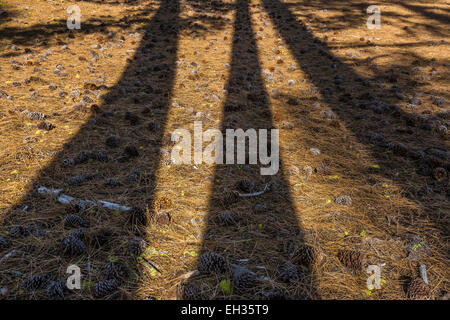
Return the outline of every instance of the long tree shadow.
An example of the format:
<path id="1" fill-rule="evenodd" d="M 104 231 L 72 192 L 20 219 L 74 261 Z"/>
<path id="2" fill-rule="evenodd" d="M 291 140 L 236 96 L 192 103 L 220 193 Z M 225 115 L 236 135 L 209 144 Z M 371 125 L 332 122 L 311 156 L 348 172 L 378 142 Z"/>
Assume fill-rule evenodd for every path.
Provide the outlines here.
<path id="1" fill-rule="evenodd" d="M 2 217 L 3 227 L 9 236 L 0 248 L 3 253 L 13 253 L 1 264 L 0 283 L 16 286 L 10 292 L 9 299 L 59 297 L 56 283 L 51 291 L 40 290 L 47 280 L 66 279 L 66 268 L 72 264 L 80 266 L 83 277 L 83 290 L 74 290 L 71 296 L 82 298 L 89 297 L 94 282 L 117 279 L 93 288 L 93 296 L 102 298 L 117 294 L 116 284 L 120 285 L 125 298 L 138 286 L 139 268 L 136 260 L 141 242 L 136 239 L 129 244 L 132 237 L 144 235 L 146 226 L 152 217 L 152 212 L 146 212 L 142 209 L 146 206 L 152 208 L 155 175 L 162 157 L 161 148 L 175 74 L 180 24 L 179 20 L 180 6 L 178 0 L 161 1 L 158 9 L 147 25 L 140 45 L 117 85 L 104 97 L 104 105 L 91 107 L 93 115 L 70 142 L 64 145 L 62 151 L 57 153 L 52 163 L 42 170 L 23 199 Z M 113 211 L 84 202 L 73 202 L 69 207 L 58 203 L 54 197 L 40 196 L 36 191 L 40 186 L 59 188 L 79 199 L 95 200 L 101 197 L 105 200 L 133 207 L 131 212 Z M 86 90 L 96 90 L 96 84 L 90 84 Z M 76 214 L 81 218 L 65 214 Z"/>
<path id="2" fill-rule="evenodd" d="M 425 229 L 418 230 L 414 221 L 422 221 L 433 235 L 438 234 L 437 239 L 448 237 L 448 219 L 443 219 L 436 212 L 437 208 L 447 205 L 449 193 L 447 173 L 450 168 L 450 157 L 447 140 L 438 134 L 439 127 L 448 117 L 448 112 L 441 112 L 437 116 L 429 113 L 419 114 L 408 112 L 397 105 L 400 97 L 414 96 L 420 84 L 408 79 L 408 87 L 397 87 L 397 78 L 393 71 L 386 75 L 381 75 L 379 70 L 374 66 L 375 79 L 362 78 L 346 63 L 335 56 L 325 42 L 319 41 L 304 24 L 298 21 L 296 15 L 290 11 L 290 5 L 280 1 L 262 0 L 263 6 L 281 37 L 287 45 L 294 58 L 309 80 L 318 90 L 321 96 L 320 102 L 328 106 L 362 145 L 368 149 L 372 158 L 383 167 L 379 169 L 361 168 L 361 176 L 375 174 L 381 176 L 402 187 L 405 195 L 419 205 L 422 212 L 410 211 L 398 216 L 397 228 L 389 227 L 381 218 L 369 217 L 370 221 L 393 236 L 404 236 L 414 229 L 413 234 L 425 233 Z M 428 177 L 423 186 L 411 188 L 410 177 L 417 173 L 415 181 L 422 175 Z M 400 234 L 398 228 L 400 224 L 408 232 Z M 423 189 L 435 191 L 434 195 L 427 191 L 424 196 Z M 373 83 L 382 82 L 378 89 Z M 404 71 L 409 74 L 409 70 Z"/>
<path id="3" fill-rule="evenodd" d="M 208 222 L 204 230 L 204 239 L 198 264 L 199 273 L 178 286 L 178 299 L 196 299 L 201 298 L 218 299 L 227 297 L 233 299 L 245 298 L 276 299 L 318 299 L 312 268 L 316 258 L 313 234 L 305 234 L 297 217 L 292 202 L 289 188 L 281 168 L 277 174 L 272 176 L 261 176 L 259 165 L 248 165 L 248 156 L 245 165 L 216 165 L 213 177 L 213 186 L 209 203 Z M 267 129 L 269 133 L 273 129 L 272 114 L 266 89 L 263 82 L 256 43 L 250 17 L 248 0 L 237 0 L 236 7 L 231 63 L 223 114 L 222 131 L 225 140 L 226 129 Z M 264 189 L 269 184 L 270 191 L 255 197 L 240 197 L 236 192 L 245 194 Z M 232 280 L 232 295 L 217 284 L 222 281 Z"/>
<path id="4" fill-rule="evenodd" d="M 392 137 L 389 131 L 394 126 L 407 126 L 423 133 L 434 129 L 426 123 L 440 120 L 435 116 L 420 116 L 412 112 L 406 112 L 396 104 L 399 99 L 395 92 L 401 92 L 405 97 L 414 94 L 415 86 L 421 85 L 416 81 L 409 81 L 413 85 L 409 88 L 399 88 L 392 84 L 396 82 L 395 76 L 386 77 L 382 79 L 390 90 L 389 94 L 381 94 L 374 88 L 369 79 L 365 79 L 357 74 L 351 67 L 334 56 L 326 44 L 320 41 L 301 24 L 297 22 L 295 15 L 288 9 L 288 5 L 279 1 L 273 2 L 263 1 L 264 6 L 272 20 L 294 56 L 302 70 L 309 75 L 312 83 L 317 87 L 324 98 L 324 102 L 329 105 L 345 123 L 348 128 L 355 132 L 363 144 L 370 145 L 371 132 L 361 135 L 358 131 L 359 121 L 365 118 L 355 118 L 354 112 L 348 112 L 348 104 L 357 112 L 372 111 L 376 114 L 382 114 L 388 117 L 393 125 L 382 126 L 376 127 L 387 139 L 397 139 L 406 140 L 407 138 L 397 135 Z M 444 160 L 433 164 L 429 158 L 424 159 L 420 152 L 424 146 L 434 146 L 445 151 L 447 146 L 446 139 L 440 139 L 438 134 L 429 134 L 416 135 L 414 140 L 402 141 L 410 148 L 403 155 L 417 161 L 418 166 L 428 166 L 434 168 L 439 164 L 448 170 L 449 163 L 443 153 Z M 379 78 L 380 71 L 374 67 L 375 79 Z M 402 132 L 411 131 L 404 128 L 397 128 L 396 132 Z M 335 98 L 340 100 L 340 104 L 333 103 Z M 425 63 L 417 59 L 418 64 Z M 347 108 L 340 108 L 343 103 Z M 316 59 L 308 59 L 313 55 Z M 394 154 L 402 155 L 400 151 Z M 449 115 L 441 114 L 444 118 Z M 382 146 L 389 147 L 387 143 Z M 326 67 L 328 72 L 323 72 Z M 370 88 L 371 92 L 365 93 Z M 403 177 L 397 180 L 402 181 Z M 395 145 L 390 147 L 395 149 Z"/>

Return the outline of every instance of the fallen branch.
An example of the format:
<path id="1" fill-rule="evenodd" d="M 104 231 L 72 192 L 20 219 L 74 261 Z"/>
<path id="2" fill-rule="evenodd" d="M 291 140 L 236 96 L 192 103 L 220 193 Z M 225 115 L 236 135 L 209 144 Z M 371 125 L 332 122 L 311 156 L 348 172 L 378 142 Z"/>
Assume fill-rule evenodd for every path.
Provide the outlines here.
<path id="1" fill-rule="evenodd" d="M 241 194 L 240 192 L 239 195 L 241 197 L 247 197 L 258 196 L 263 194 L 269 190 L 271 185 L 271 182 L 267 183 L 262 191 L 251 193 Z"/>
<path id="2" fill-rule="evenodd" d="M 62 189 L 57 189 L 49 188 L 42 186 L 38 188 L 38 194 L 47 194 L 56 196 L 59 203 L 66 204 L 73 204 L 79 207 L 83 210 L 90 206 L 98 206 L 100 205 L 110 210 L 127 211 L 131 210 L 133 208 L 126 206 L 122 206 L 118 204 L 106 201 L 100 200 L 93 201 L 91 200 L 86 200 L 78 199 L 62 193 Z"/>

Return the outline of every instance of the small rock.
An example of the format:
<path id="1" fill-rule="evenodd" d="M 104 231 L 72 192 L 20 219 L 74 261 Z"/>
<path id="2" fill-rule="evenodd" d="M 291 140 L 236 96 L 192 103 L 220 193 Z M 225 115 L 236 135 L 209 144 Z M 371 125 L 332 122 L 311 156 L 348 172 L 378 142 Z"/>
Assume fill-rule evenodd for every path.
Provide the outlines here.
<path id="1" fill-rule="evenodd" d="M 293 165 L 289 167 L 288 170 L 289 174 L 292 175 L 298 175 L 300 172 L 299 168 L 297 166 Z"/>
<path id="2" fill-rule="evenodd" d="M 282 121 L 281 127 L 282 129 L 291 130 L 295 127 L 294 126 L 291 122 L 285 121 L 283 123 Z"/>
<path id="3" fill-rule="evenodd" d="M 328 120 L 332 120 L 336 118 L 336 117 L 335 113 L 331 110 L 329 109 L 327 109 L 320 112 L 320 113 L 324 118 Z"/>
<path id="4" fill-rule="evenodd" d="M 305 178 L 309 178 L 311 175 L 313 171 L 312 167 L 308 165 L 307 165 L 302 168 L 302 174 Z"/>
<path id="5" fill-rule="evenodd" d="M 273 88 L 271 92 L 271 95 L 273 99 L 279 99 L 281 96 L 280 90 L 277 88 Z"/>
<path id="6" fill-rule="evenodd" d="M 310 154 L 314 156 L 317 156 L 321 154 L 321 153 L 320 149 L 316 148 L 310 148 Z"/>

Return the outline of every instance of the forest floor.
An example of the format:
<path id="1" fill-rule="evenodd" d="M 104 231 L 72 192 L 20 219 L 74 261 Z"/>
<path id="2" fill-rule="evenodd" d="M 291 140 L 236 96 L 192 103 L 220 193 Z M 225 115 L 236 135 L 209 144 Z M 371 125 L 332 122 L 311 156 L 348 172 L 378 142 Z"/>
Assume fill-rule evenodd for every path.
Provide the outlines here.
<path id="1" fill-rule="evenodd" d="M 75 1 L 81 11 L 81 30 L 67 28 L 69 0 L 0 0 L 0 299 L 84 299 L 160 299 L 189 298 L 218 299 L 265 298 L 310 299 L 417 299 L 417 293 L 411 293 L 411 280 L 419 277 L 419 264 L 426 267 L 429 284 L 422 292 L 430 299 L 448 298 L 450 285 L 449 264 L 450 162 L 449 139 L 449 1 L 377 1 L 381 16 L 381 29 L 367 28 L 367 5 L 355 0 L 255 0 Z M 280 171 L 272 176 L 260 175 L 260 165 L 174 164 L 170 156 L 174 143 L 170 135 L 179 128 L 193 131 L 195 121 L 201 121 L 203 129 L 279 129 Z M 89 203 L 85 206 L 59 203 L 57 197 L 38 193 L 40 187 L 55 188 L 76 199 L 103 200 L 134 208 L 130 211 L 112 210 Z M 66 281 L 71 264 L 81 268 L 81 288 L 62 292 L 56 281 Z M 367 284 L 369 265 L 381 267 L 381 288 L 369 290 Z M 271 189 L 261 195 L 242 197 L 236 194 L 261 191 L 269 184 Z M 223 257 L 202 255 L 211 251 Z"/>

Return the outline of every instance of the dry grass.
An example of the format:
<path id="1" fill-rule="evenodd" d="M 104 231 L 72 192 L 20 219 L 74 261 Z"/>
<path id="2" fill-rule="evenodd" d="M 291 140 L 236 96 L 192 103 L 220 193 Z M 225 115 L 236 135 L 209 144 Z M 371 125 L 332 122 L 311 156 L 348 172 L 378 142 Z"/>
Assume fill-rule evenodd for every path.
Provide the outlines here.
<path id="1" fill-rule="evenodd" d="M 258 298 L 263 290 L 284 288 L 290 298 L 353 299 L 407 299 L 404 288 L 410 277 L 416 276 L 419 262 L 426 265 L 434 299 L 449 292 L 448 247 L 449 181 L 417 174 L 418 161 L 370 141 L 371 133 L 381 133 L 388 142 L 404 142 L 409 154 L 435 145 L 448 151 L 448 136 L 405 120 L 408 114 L 436 115 L 448 109 L 448 42 L 444 1 L 412 4 L 406 1 L 379 2 L 382 13 L 382 30 L 367 30 L 365 8 L 356 1 L 261 1 L 252 1 L 248 9 L 252 32 L 247 31 L 246 7 L 241 0 L 236 14 L 234 1 L 181 1 L 179 18 L 176 10 L 158 11 L 160 5 L 151 1 L 80 1 L 83 16 L 82 29 L 70 35 L 65 25 L 67 4 L 54 1 L 6 1 L 4 8 L 10 17 L 0 21 L 0 89 L 15 99 L 0 98 L 0 199 L 1 235 L 9 239 L 8 230 L 19 225 L 45 230 L 47 235 L 10 239 L 11 245 L 0 253 L 1 257 L 15 248 L 20 254 L 0 263 L 0 286 L 9 289 L 5 299 L 46 299 L 45 290 L 23 292 L 22 283 L 30 274 L 49 273 L 66 280 L 66 268 L 73 263 L 82 267 L 84 287 L 69 294 L 69 299 L 92 299 L 92 284 L 103 279 L 102 269 L 109 258 L 123 260 L 140 278 L 123 282 L 115 298 L 172 299 L 185 273 L 195 270 L 199 253 L 212 250 L 268 279 L 244 294 L 223 295 L 218 282 L 231 275 L 193 277 L 192 282 L 200 286 L 207 298 Z M 238 128 L 280 128 L 280 149 L 282 165 L 271 192 L 222 207 L 219 201 L 226 190 L 233 190 L 239 178 L 251 178 L 260 190 L 266 182 L 255 165 L 248 173 L 240 166 L 168 165 L 159 148 L 171 149 L 170 133 L 177 128 L 193 129 L 193 121 L 202 119 L 204 129 L 231 126 Z M 138 226 L 127 223 L 129 213 L 96 208 L 79 213 L 89 222 L 90 232 L 106 228 L 112 233 L 104 246 L 89 245 L 87 254 L 75 258 L 61 254 L 58 244 L 70 230 L 63 226 L 63 216 L 75 209 L 36 194 L 37 186 L 63 188 L 67 194 L 84 199 L 100 199 L 148 209 L 148 223 Z M 365 253 L 369 264 L 384 264 L 382 289 L 366 293 L 366 271 L 349 271 L 338 259 L 338 252 L 345 248 Z M 110 162 L 93 161 L 67 168 L 60 163 L 84 150 L 108 150 Z M 128 252 L 128 241 L 138 234 L 150 244 L 146 256 L 161 272 L 133 259 Z M 305 276 L 301 282 L 287 285 L 277 279 L 278 268 L 287 261 L 293 262 Z M 355 108 L 352 103 L 376 100 L 399 106 L 399 111 L 378 114 L 369 109 Z M 57 127 L 49 132 L 36 127 L 39 121 L 30 120 L 19 113 L 25 109 L 51 115 L 48 120 Z M 242 218 L 236 227 L 217 226 L 214 216 L 230 209 Z M 430 251 L 418 261 L 407 259 L 410 243 L 418 237 Z M 315 251 L 314 259 L 307 264 L 288 254 L 309 244 Z M 95 101 L 78 106 L 81 98 L 59 97 L 60 89 L 68 93 L 74 88 Z M 78 186 L 67 185 L 70 176 L 96 174 L 104 175 Z M 124 162 L 119 160 L 126 145 L 137 146 L 140 156 Z M 120 138 L 120 146 L 114 150 L 105 146 L 106 137 L 114 134 Z M 324 174 L 303 175 L 302 167 L 328 167 Z M 408 100 L 420 92 L 423 103 L 414 110 L 407 108 Z M 152 218 L 159 212 L 168 212 L 172 218 L 169 224 L 159 223 Z M 259 83 L 259 73 L 266 69 L 275 76 L 273 82 Z M 125 183 L 133 167 L 141 170 L 138 183 Z M 353 203 L 345 207 L 334 202 L 339 195 L 350 195 Z M 252 208 L 257 202 L 270 208 L 266 213 L 254 214 Z M 123 117 L 127 111 L 137 115 L 141 121 L 134 125 Z M 105 178 L 115 178 L 123 184 L 113 188 L 104 186 Z M 85 82 L 103 86 L 89 94 L 84 94 Z M 248 97 L 250 82 L 261 100 L 257 103 Z M 390 87 L 398 86 L 407 100 L 398 100 Z M 445 97 L 443 106 L 434 105 L 431 95 Z M 322 111 L 332 109 L 336 119 L 325 120 Z M 50 48 L 55 52 L 39 63 L 39 55 Z M 273 18 L 279 13 L 286 29 L 282 31 Z M 53 72 L 58 63 L 68 75 L 61 77 Z M 333 83 L 336 71 L 345 81 L 338 87 Z M 244 105 L 239 111 L 227 111 L 224 105 Z M 147 123 L 156 121 L 162 128 L 150 131 Z M 369 87 L 355 80 L 357 76 L 371 81 Z M 313 157 L 309 148 L 320 148 L 321 154 Z M 281 97 L 270 96 L 273 88 L 280 90 Z M 298 99 L 298 105 L 289 105 L 289 97 Z M 439 163 L 448 170 L 449 159 Z M 282 124 L 287 121 L 294 125 L 291 130 Z M 15 87 L 24 78 L 32 81 Z M 165 63 L 162 71 L 151 69 Z M 365 115 L 363 120 L 354 119 L 356 114 Z M 33 89 L 40 95 L 30 99 Z M 95 61 L 90 50 L 100 55 Z M 448 113 L 442 124 L 448 127 Z M 99 44 L 105 51 L 90 47 Z M 237 33 L 241 41 L 232 42 Z M 50 91 L 49 83 L 59 87 Z M 248 81 L 247 74 L 257 75 Z"/>

